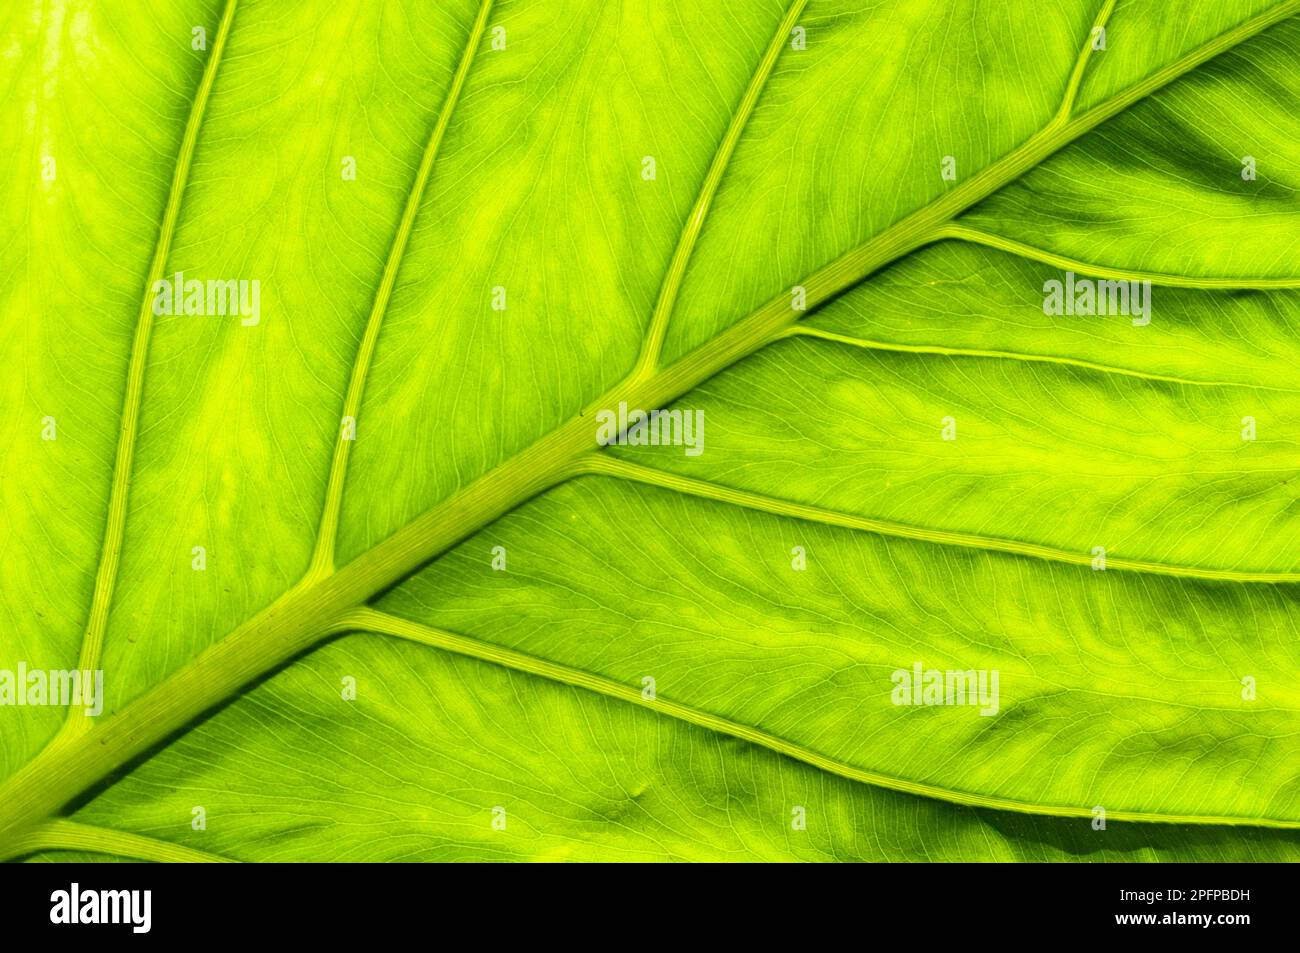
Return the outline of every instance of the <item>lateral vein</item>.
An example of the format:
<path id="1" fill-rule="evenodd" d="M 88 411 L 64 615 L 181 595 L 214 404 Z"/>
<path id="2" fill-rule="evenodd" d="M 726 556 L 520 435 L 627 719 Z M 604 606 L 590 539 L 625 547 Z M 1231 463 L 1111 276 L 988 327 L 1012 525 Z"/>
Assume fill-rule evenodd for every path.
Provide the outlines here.
<path id="1" fill-rule="evenodd" d="M 509 668 L 632 703 L 697 726 L 756 744 L 831 774 L 868 785 L 970 807 L 1063 818 L 1093 818 L 1092 807 L 1041 804 L 972 793 L 869 771 L 751 726 L 657 695 L 653 701 L 643 700 L 640 688 L 498 645 L 404 619 L 373 609 L 362 607 L 340 621 L 339 631 L 357 630 L 387 635 Z M 1258 817 L 1166 814 L 1108 809 L 1107 819 L 1117 821 L 1300 829 L 1300 820 Z"/>
<path id="2" fill-rule="evenodd" d="M 15 842 L 8 857 L 15 858 L 46 850 L 81 850 L 161 863 L 234 863 L 229 858 L 145 836 L 63 819 L 56 819 L 38 826 Z"/>
<path id="3" fill-rule="evenodd" d="M 105 630 L 120 561 L 125 529 L 129 491 L 153 318 L 151 289 L 162 276 L 167 263 L 200 129 L 237 8 L 238 0 L 227 0 L 213 45 L 192 105 L 183 136 L 132 342 L 104 538 L 93 590 L 91 609 L 82 642 L 78 666 L 84 671 L 99 668 Z M 65 733 L 84 730 L 88 718 L 80 708 L 73 708 L 64 727 Z"/>
<path id="4" fill-rule="evenodd" d="M 323 510 L 307 575 L 312 578 L 327 575 L 334 570 L 335 551 L 343 490 L 352 441 L 345 429 L 348 419 L 355 425 L 378 337 L 425 190 L 443 139 L 485 30 L 494 0 L 482 1 L 452 82 L 426 146 L 415 178 L 412 184 L 354 362 L 332 457 Z"/>
<path id="5" fill-rule="evenodd" d="M 713 199 L 740 138 L 783 48 L 808 0 L 793 0 L 752 77 L 749 85 L 716 152 L 691 212 L 684 226 L 663 282 L 651 319 L 645 343 L 633 374 L 640 377 L 653 372 L 657 365 L 669 322 L 686 269 Z"/>
<path id="6" fill-rule="evenodd" d="M 799 324 L 788 329 L 781 338 L 806 337 L 824 340 L 864 349 L 923 355 L 1000 359 L 1068 366 L 1094 372 L 1181 385 L 1209 387 L 1226 387 L 1294 393 L 1300 389 L 1236 381 L 1195 379 L 1138 370 L 1055 355 L 993 350 L 951 347 L 936 345 L 912 345 L 861 338 L 827 330 L 810 325 Z"/>
<path id="7" fill-rule="evenodd" d="M 1055 124 L 1063 124 L 1068 121 L 1073 111 L 1074 104 L 1093 51 L 1094 35 L 1098 29 L 1104 30 L 1107 22 L 1116 5 L 1116 0 L 1106 0 L 1095 19 L 1091 30 L 1078 56 L 1067 85 L 1062 102 L 1054 119 Z"/>
<path id="8" fill-rule="evenodd" d="M 711 482 L 682 476 L 602 454 L 588 456 L 580 465 L 580 473 L 619 478 L 722 503 L 781 516 L 882 535 L 948 546 L 1004 553 L 1081 566 L 1091 566 L 1093 557 L 1089 554 L 1011 539 L 932 529 L 865 517 L 732 488 Z M 1300 572 L 1263 572 L 1216 569 L 1127 559 L 1107 555 L 1106 569 L 1226 582 L 1279 584 L 1300 582 Z"/>
<path id="9" fill-rule="evenodd" d="M 1067 257 L 983 230 L 953 222 L 941 227 L 936 234 L 938 239 L 953 239 L 981 245 L 1063 269 L 1096 276 L 1103 279 L 1126 281 L 1148 281 L 1157 286 L 1204 290 L 1273 290 L 1300 289 L 1300 276 L 1272 278 L 1230 277 L 1199 277 L 1157 272 L 1148 272 L 1104 266 Z"/>

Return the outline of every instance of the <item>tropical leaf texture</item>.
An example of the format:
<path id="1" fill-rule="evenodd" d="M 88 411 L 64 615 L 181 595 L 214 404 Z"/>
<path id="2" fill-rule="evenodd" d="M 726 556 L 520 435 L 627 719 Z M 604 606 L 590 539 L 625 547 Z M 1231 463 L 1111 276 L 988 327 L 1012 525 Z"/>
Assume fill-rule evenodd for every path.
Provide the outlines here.
<path id="1" fill-rule="evenodd" d="M 167 860 L 1296 860 L 1300 848 L 1300 0 L 349 0 L 17 0 L 0 10 L 1 163 L 0 348 L 0 670 L 102 670 L 104 709 L 15 703 L 0 706 L 0 857 Z M 157 281 L 258 280 L 258 315 L 158 313 Z M 1048 313 L 1046 289 L 1064 277 L 1149 284 L 1148 315 Z M 621 405 L 703 420 L 699 447 L 598 443 L 598 422 Z M 996 672 L 996 712 L 959 704 L 898 704 L 899 672 Z"/>

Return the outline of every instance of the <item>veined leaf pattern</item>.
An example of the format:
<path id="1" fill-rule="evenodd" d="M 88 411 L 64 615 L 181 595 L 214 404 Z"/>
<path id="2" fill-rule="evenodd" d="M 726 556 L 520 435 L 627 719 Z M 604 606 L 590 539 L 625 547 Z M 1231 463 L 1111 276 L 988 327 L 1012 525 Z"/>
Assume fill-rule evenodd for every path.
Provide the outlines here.
<path id="1" fill-rule="evenodd" d="M 38 859 L 95 855 L 153 860 L 666 859 L 1294 859 L 1300 846 L 1297 508 L 1300 0 L 1005 2 L 386 0 L 328 5 L 250 0 L 27 0 L 2 12 L 0 146 L 10 182 L 0 294 L 4 328 L 0 671 L 103 671 L 105 706 L 0 705 L 0 857 Z M 696 426 L 689 446 L 598 440 L 603 422 L 660 409 Z M 257 312 L 169 313 L 185 281 L 258 282 Z M 966 673 L 993 698 L 928 698 L 920 683 L 931 673 Z M 1123 313 L 1075 313 L 1073 289 L 1088 286 Z M 1054 281 L 1072 303 L 1051 308 Z"/>

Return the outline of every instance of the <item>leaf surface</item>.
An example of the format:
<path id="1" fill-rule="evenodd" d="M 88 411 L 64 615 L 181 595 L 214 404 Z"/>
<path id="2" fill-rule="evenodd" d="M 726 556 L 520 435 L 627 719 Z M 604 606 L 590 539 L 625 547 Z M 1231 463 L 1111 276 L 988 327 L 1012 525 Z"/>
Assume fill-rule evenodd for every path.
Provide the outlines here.
<path id="1" fill-rule="evenodd" d="M 260 1 L 25 4 L 6 12 L 0 152 L 16 187 L 0 209 L 8 239 L 0 273 L 4 383 L 0 668 L 103 668 L 107 709 L 95 718 L 46 705 L 0 708 L 0 856 L 271 860 L 551 859 L 1294 860 L 1300 847 L 1297 506 L 1300 129 L 1300 2 L 849 3 L 831 0 L 654 4 L 383 0 L 318 9 Z M 703 453 L 676 446 L 597 446 L 597 414 L 620 405 L 704 415 Z M 260 281 L 259 317 L 153 313 L 152 283 L 176 275 Z M 1149 318 L 1045 314 L 1044 283 L 1069 272 L 1094 280 L 1151 282 Z M 914 668 L 998 673 L 997 707 L 895 704 L 896 675 Z"/>

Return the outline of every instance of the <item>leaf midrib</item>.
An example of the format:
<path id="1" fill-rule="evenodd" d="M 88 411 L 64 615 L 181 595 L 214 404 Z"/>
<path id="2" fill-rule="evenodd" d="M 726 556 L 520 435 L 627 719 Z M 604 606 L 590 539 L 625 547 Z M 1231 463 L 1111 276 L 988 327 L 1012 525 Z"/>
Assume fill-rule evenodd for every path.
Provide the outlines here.
<path id="1" fill-rule="evenodd" d="M 348 564 L 323 578 L 308 578 L 157 685 L 77 737 L 61 736 L 0 786 L 0 858 L 11 855 L 15 836 L 57 810 L 109 773 L 336 630 L 348 613 L 505 513 L 577 473 L 575 464 L 594 449 L 594 430 L 584 412 L 434 506 Z M 1300 0 L 1285 0 L 1174 61 L 1110 99 L 1075 117 L 1064 112 L 1023 144 L 950 191 L 806 278 L 808 313 L 887 264 L 941 237 L 940 229 L 962 211 L 1015 180 L 1061 148 L 1163 86 L 1300 10 Z M 775 340 L 804 313 L 791 311 L 784 292 L 704 345 L 644 378 L 625 380 L 589 406 L 661 406 Z"/>

